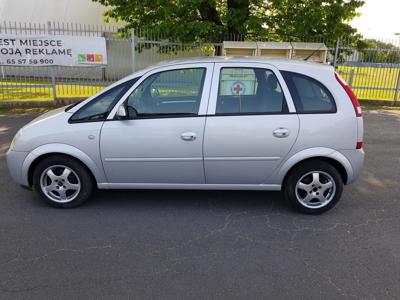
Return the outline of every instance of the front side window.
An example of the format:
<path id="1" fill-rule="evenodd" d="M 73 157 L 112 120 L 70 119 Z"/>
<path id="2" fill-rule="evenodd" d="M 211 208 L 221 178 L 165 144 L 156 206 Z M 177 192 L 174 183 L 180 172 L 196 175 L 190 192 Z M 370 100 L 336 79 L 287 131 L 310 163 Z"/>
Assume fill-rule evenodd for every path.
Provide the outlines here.
<path id="1" fill-rule="evenodd" d="M 197 115 L 198 113 L 201 100 L 204 78 L 206 72 L 206 68 L 188 68 L 161 72 L 151 75 L 142 82 L 132 93 L 128 98 L 127 103 L 129 117 L 142 118 L 158 116 L 193 115 Z"/>
<path id="2" fill-rule="evenodd" d="M 114 106 L 117 102 L 125 93 L 139 78 L 136 78 L 125 82 L 99 95 L 99 96 L 92 100 L 80 109 L 71 117 L 70 122 L 81 122 L 100 121 L 104 121 Z"/>
<path id="3" fill-rule="evenodd" d="M 316 80 L 310 77 L 301 74 L 285 71 L 281 71 L 282 74 L 287 84 L 295 104 L 296 110 L 299 113 L 332 113 L 336 112 L 336 105 L 332 95 L 329 91 L 323 84 Z"/>
<path id="4" fill-rule="evenodd" d="M 276 76 L 271 70 L 259 68 L 222 68 L 220 73 L 218 97 L 217 100 L 216 114 L 257 114 L 280 113 L 287 112 L 287 108 L 283 92 Z"/>

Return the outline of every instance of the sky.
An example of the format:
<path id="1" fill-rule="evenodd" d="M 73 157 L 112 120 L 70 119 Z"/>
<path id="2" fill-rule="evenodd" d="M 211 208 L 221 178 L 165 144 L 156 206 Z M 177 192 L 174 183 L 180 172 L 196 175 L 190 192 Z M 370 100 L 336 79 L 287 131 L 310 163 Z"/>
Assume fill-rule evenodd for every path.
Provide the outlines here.
<path id="1" fill-rule="evenodd" d="M 395 36 L 394 33 L 399 32 L 400 34 L 400 0 L 365 0 L 365 5 L 358 10 L 362 15 L 353 19 L 351 23 L 353 27 L 357 28 L 364 36 L 369 38 L 400 39 L 400 36 Z"/>

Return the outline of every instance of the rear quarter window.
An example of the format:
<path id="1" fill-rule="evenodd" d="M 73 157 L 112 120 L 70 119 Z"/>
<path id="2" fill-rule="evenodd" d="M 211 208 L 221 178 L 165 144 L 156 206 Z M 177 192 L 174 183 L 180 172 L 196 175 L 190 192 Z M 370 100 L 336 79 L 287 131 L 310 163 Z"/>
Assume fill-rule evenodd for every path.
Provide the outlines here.
<path id="1" fill-rule="evenodd" d="M 337 111 L 336 104 L 332 95 L 330 92 L 322 83 L 315 79 L 305 75 L 297 73 L 285 71 L 280 71 L 286 82 L 293 99 L 297 113 L 334 113 Z"/>

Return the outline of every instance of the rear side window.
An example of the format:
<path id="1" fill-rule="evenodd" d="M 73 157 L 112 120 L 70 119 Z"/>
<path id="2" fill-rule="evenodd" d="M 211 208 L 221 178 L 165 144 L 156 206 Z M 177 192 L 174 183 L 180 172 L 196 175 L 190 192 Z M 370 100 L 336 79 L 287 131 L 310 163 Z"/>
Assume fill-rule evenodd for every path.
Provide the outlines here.
<path id="1" fill-rule="evenodd" d="M 287 84 L 295 104 L 296 110 L 299 113 L 334 113 L 337 111 L 336 106 L 334 99 L 332 95 L 329 91 L 323 84 L 316 80 L 310 77 L 301 74 L 290 72 L 285 71 L 281 71 L 282 74 Z"/>
<path id="2" fill-rule="evenodd" d="M 280 85 L 275 75 L 271 70 L 259 68 L 236 68 L 222 68 L 220 73 L 219 88 L 217 101 L 216 114 L 266 114 L 283 113 L 287 112 L 286 102 Z"/>

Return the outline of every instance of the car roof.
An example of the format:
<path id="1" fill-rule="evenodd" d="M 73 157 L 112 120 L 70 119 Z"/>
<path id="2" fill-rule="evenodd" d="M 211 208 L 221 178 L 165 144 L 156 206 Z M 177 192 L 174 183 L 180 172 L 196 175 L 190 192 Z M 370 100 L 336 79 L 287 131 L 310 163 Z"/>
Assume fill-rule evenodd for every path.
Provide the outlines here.
<path id="1" fill-rule="evenodd" d="M 267 63 L 275 66 L 279 69 L 283 67 L 302 67 L 319 68 L 323 69 L 332 68 L 329 64 L 325 64 L 301 60 L 297 60 L 277 58 L 258 57 L 252 56 L 207 56 L 203 57 L 198 57 L 182 59 L 175 60 L 163 61 L 149 67 L 150 69 L 156 67 L 174 65 L 190 63 L 219 63 L 226 62 L 249 63 Z"/>

